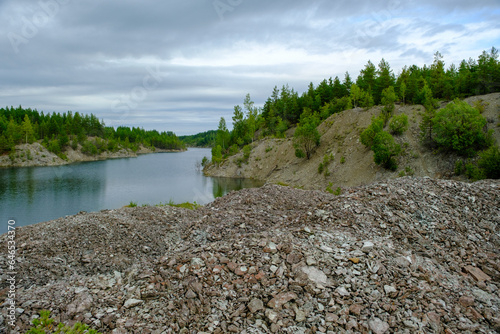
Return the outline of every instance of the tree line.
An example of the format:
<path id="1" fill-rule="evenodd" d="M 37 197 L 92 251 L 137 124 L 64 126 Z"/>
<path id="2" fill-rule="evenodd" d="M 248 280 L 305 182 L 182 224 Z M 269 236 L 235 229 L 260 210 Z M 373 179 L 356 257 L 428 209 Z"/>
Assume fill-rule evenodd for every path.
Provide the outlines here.
<path id="1" fill-rule="evenodd" d="M 0 153 L 13 152 L 17 144 L 30 143 L 41 140 L 42 144 L 52 152 L 60 155 L 68 145 L 75 149 L 80 145 L 83 153 L 94 155 L 106 151 L 114 152 L 122 148 L 131 149 L 135 151 L 142 145 L 146 147 L 162 149 L 183 149 L 185 146 L 173 132 L 159 132 L 155 130 L 147 131 L 141 128 L 117 127 L 119 128 L 108 127 L 93 114 L 86 115 L 70 111 L 63 113 L 46 113 L 20 106 L 16 108 L 12 107 L 0 108 Z"/>
<path id="2" fill-rule="evenodd" d="M 382 104 L 381 126 L 385 127 L 392 116 L 395 103 L 408 104 L 423 104 L 426 110 L 421 127 L 422 140 L 428 144 L 442 146 L 439 137 L 433 137 L 433 131 L 439 132 L 443 121 L 442 114 L 436 115 L 436 100 L 449 100 L 461 99 L 471 96 L 500 92 L 500 65 L 497 49 L 493 47 L 490 51 L 483 51 L 477 60 L 471 59 L 462 61 L 458 67 L 452 63 L 447 68 L 440 52 L 435 52 L 433 63 L 422 67 L 415 65 L 403 67 L 399 74 L 395 75 L 388 62 L 384 58 L 376 65 L 369 60 L 354 82 L 348 71 L 342 80 L 338 77 L 323 80 L 316 87 L 311 81 L 307 91 L 300 94 L 286 84 L 280 89 L 276 86 L 261 108 L 256 108 L 248 93 L 242 107 L 235 105 L 233 117 L 233 131 L 228 131 L 225 119 L 221 117 L 212 150 L 212 163 L 219 164 L 226 157 L 234 154 L 260 136 L 270 136 L 283 137 L 289 128 L 296 127 L 294 138 L 297 156 L 309 158 L 312 152 L 320 143 L 320 136 L 316 128 L 322 121 L 335 113 L 358 107 L 367 108 Z M 395 146 L 382 158 L 376 155 L 381 164 L 391 169 L 395 168 L 393 158 L 397 153 L 398 149 L 389 133 L 382 133 L 374 142 L 372 137 L 367 146 L 374 147 L 380 152 L 391 146 Z M 404 129 L 404 119 L 391 120 L 391 126 L 397 129 L 394 134 Z M 474 144 L 466 149 L 469 156 Z M 480 147 L 491 146 L 483 143 Z M 466 152 L 458 150 L 460 154 Z"/>

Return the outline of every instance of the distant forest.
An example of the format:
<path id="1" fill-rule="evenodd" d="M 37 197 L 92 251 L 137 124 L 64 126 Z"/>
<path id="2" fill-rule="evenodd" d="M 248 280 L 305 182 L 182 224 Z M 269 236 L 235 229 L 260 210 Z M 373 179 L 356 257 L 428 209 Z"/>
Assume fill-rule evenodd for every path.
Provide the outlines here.
<path id="1" fill-rule="evenodd" d="M 297 125 L 309 123 L 312 117 L 317 124 L 337 112 L 358 107 L 367 108 L 384 103 L 384 91 L 393 94 L 395 102 L 403 104 L 422 104 L 432 105 L 431 100 L 452 100 L 456 98 L 462 99 L 470 96 L 486 94 L 500 91 L 500 65 L 497 49 L 493 47 L 490 51 L 484 51 L 477 59 L 463 60 L 457 67 L 454 63 L 446 67 L 442 55 L 438 52 L 434 53 L 434 62 L 429 66 L 418 67 L 417 65 L 407 66 L 396 76 L 387 61 L 383 59 L 376 65 L 369 60 L 354 82 L 347 71 L 342 81 L 339 77 L 325 79 L 316 86 L 311 81 L 307 91 L 300 95 L 286 84 L 280 89 L 276 86 L 271 95 L 265 102 L 263 108 L 256 108 L 248 93 L 244 100 L 243 107 L 235 105 L 233 117 L 233 131 L 228 131 L 225 118 L 221 118 L 212 150 L 213 162 L 219 162 L 223 158 L 238 152 L 240 148 L 252 142 L 256 136 L 272 136 L 283 137 L 286 130 Z"/>
<path id="2" fill-rule="evenodd" d="M 32 143 L 40 139 L 43 145 L 56 154 L 61 154 L 68 145 L 77 150 L 78 145 L 81 145 L 82 152 L 91 155 L 95 155 L 105 151 L 115 152 L 122 148 L 130 149 L 136 151 L 141 144 L 146 147 L 162 149 L 182 149 L 186 147 L 173 132 L 159 132 L 155 130 L 149 131 L 139 128 L 120 127 L 116 128 L 108 127 L 93 114 L 85 115 L 75 112 L 45 114 L 29 108 L 25 109 L 20 106 L 16 108 L 10 107 L 0 108 L 0 153 L 14 151 L 16 145 L 22 143 Z"/>

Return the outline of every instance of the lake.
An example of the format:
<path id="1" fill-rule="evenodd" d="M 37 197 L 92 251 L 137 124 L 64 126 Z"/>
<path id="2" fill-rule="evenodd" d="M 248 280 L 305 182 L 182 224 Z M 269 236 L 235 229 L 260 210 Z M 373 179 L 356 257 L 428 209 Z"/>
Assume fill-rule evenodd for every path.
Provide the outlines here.
<path id="1" fill-rule="evenodd" d="M 93 212 L 105 209 L 117 209 L 133 202 L 139 205 L 147 204 L 154 205 L 171 201 L 175 203 L 194 202 L 205 204 L 233 190 L 262 186 L 262 182 L 252 180 L 205 177 L 199 167 L 204 156 L 211 157 L 210 149 L 192 148 L 184 152 L 172 153 L 161 153 L 142 155 L 136 158 L 114 159 L 91 162 L 86 162 L 54 167 L 0 168 L 0 233 L 6 233 L 8 220 L 15 220 L 15 227 L 23 226 L 76 214 L 81 211 Z"/>

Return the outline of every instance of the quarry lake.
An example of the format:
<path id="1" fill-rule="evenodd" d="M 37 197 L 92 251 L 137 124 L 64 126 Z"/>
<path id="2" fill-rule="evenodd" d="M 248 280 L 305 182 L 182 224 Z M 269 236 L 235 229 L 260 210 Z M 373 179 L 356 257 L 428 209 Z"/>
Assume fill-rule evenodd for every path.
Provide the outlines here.
<path id="1" fill-rule="evenodd" d="M 210 157 L 210 149 L 192 148 L 184 152 L 174 153 L 162 153 L 142 155 L 136 158 L 118 159 L 80 163 L 54 167 L 0 168 L 0 234 L 7 233 L 8 220 L 14 220 L 16 227 L 23 226 L 76 214 L 81 211 L 91 212 L 106 209 L 116 209 L 133 202 L 138 205 L 149 204 L 193 202 L 205 204 L 233 190 L 261 186 L 262 182 L 249 180 L 205 177 L 199 167 L 204 156 Z"/>

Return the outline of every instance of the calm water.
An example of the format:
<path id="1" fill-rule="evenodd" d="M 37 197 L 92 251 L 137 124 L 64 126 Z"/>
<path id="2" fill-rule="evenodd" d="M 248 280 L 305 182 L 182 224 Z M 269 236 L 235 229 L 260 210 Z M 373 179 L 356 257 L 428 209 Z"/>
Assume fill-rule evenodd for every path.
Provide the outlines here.
<path id="1" fill-rule="evenodd" d="M 178 203 L 195 201 L 200 204 L 205 204 L 233 190 L 263 185 L 249 180 L 205 177 L 196 165 L 206 156 L 210 156 L 210 149 L 190 149 L 186 152 L 150 154 L 128 159 L 116 159 L 67 165 L 68 166 L 0 169 L 0 233 L 6 233 L 8 220 L 14 219 L 17 227 L 50 220 L 84 211 L 88 212 L 118 208 L 133 202 L 139 205 L 166 203 L 171 200 Z"/>

